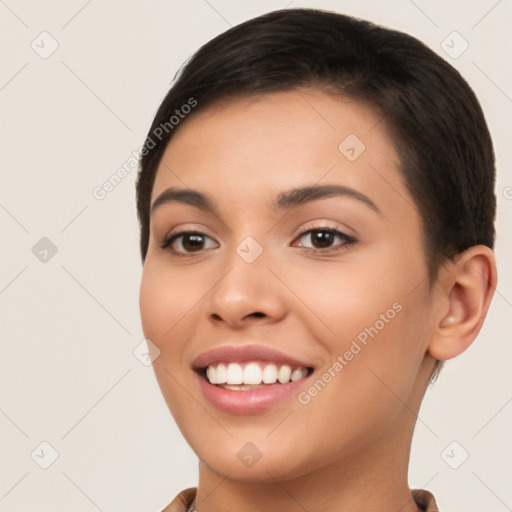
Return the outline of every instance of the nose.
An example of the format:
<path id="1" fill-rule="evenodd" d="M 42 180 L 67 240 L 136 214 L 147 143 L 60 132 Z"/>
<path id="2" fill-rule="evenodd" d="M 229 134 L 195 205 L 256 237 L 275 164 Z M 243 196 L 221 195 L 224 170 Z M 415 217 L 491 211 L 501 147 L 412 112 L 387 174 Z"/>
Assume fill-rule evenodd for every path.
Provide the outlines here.
<path id="1" fill-rule="evenodd" d="M 209 320 L 218 325 L 223 324 L 232 328 L 240 328 L 253 324 L 274 323 L 284 318 L 287 310 L 284 287 L 267 267 L 263 257 L 249 264 L 235 253 L 226 266 L 221 278 L 205 298 L 204 304 L 205 312 Z"/>

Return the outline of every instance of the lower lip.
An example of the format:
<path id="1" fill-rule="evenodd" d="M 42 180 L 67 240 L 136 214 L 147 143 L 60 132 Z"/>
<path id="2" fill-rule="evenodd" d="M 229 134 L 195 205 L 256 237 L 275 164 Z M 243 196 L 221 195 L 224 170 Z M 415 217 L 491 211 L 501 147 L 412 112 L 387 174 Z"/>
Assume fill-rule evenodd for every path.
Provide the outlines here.
<path id="1" fill-rule="evenodd" d="M 263 388 L 243 391 L 228 390 L 211 384 L 204 378 L 200 375 L 196 373 L 202 391 L 205 397 L 217 408 L 223 411 L 234 414 L 243 414 L 259 412 L 269 408 L 296 393 L 310 376 L 284 384 L 277 383 L 268 385 Z"/>

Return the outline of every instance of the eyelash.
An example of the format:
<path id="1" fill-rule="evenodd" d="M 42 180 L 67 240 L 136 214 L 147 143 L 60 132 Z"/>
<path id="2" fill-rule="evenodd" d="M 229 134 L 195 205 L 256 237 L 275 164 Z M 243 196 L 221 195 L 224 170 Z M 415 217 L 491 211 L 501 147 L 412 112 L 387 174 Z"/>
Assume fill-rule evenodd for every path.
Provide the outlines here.
<path id="1" fill-rule="evenodd" d="M 305 248 L 308 253 L 318 254 L 337 253 L 345 250 L 356 243 L 358 243 L 356 239 L 336 229 L 327 227 L 316 227 L 305 230 L 296 237 L 296 239 L 300 239 L 307 235 L 317 232 L 328 233 L 338 237 L 344 241 L 341 247 L 336 249 L 330 248 L 325 249 Z M 201 232 L 197 231 L 183 231 L 175 233 L 171 233 L 160 243 L 158 245 L 161 249 L 166 250 L 174 257 L 190 257 L 205 251 L 202 250 L 190 253 L 183 253 L 170 248 L 174 241 L 187 235 L 198 235 L 202 237 L 211 238 Z"/>

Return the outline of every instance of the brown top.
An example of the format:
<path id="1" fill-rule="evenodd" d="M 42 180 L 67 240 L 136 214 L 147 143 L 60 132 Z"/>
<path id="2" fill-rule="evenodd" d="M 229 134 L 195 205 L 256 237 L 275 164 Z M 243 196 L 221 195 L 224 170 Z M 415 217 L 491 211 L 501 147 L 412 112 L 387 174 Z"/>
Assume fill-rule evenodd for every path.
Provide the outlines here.
<path id="1" fill-rule="evenodd" d="M 162 512 L 189 512 L 189 506 L 190 508 L 196 496 L 197 488 L 193 487 L 184 490 L 178 494 L 175 498 Z M 425 512 L 439 512 L 434 496 L 429 491 L 423 490 L 418 490 L 411 490 L 412 496 L 417 505 Z M 195 508 L 191 510 L 195 512 Z"/>

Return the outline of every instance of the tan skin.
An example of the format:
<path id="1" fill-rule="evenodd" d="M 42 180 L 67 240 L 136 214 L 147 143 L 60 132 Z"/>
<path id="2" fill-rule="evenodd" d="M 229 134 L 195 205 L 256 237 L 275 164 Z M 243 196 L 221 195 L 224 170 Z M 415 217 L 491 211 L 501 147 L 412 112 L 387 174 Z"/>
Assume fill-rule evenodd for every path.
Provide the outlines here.
<path id="1" fill-rule="evenodd" d="M 195 189 L 209 195 L 219 208 L 216 214 L 177 201 L 160 206 L 151 217 L 149 246 L 141 283 L 140 304 L 144 333 L 162 352 L 153 365 L 162 392 L 179 428 L 199 458 L 199 478 L 196 508 L 199 512 L 280 510 L 317 512 L 385 510 L 416 511 L 407 482 L 409 452 L 416 416 L 436 359 L 449 359 L 462 353 L 477 336 L 487 311 L 497 279 L 493 252 L 485 246 L 474 246 L 440 269 L 438 280 L 430 287 L 422 242 L 421 218 L 397 168 L 399 160 L 385 126 L 371 107 L 310 88 L 230 101 L 195 113 L 181 125 L 166 149 L 155 179 L 152 201 L 167 188 Z M 232 414 L 216 409 L 202 394 L 190 363 L 202 352 L 220 345 L 261 344 L 314 364 L 319 377 L 366 327 L 374 325 L 379 316 L 398 302 L 403 308 L 307 405 L 301 404 L 295 395 L 260 413 Z M 323 197 L 286 211 L 273 211 L 269 205 L 280 193 L 300 186 L 340 184 L 367 196 L 379 211 L 350 196 Z M 157 246 L 171 232 L 198 231 L 204 234 L 204 245 L 193 246 L 185 235 L 171 245 L 183 258 Z M 352 163 L 337 148 L 348 134 L 356 134 L 367 147 Z M 252 236 L 263 248 L 262 255 L 249 265 L 235 251 L 246 236 Z M 240 462 L 236 454 L 248 441 L 257 446 L 263 457 L 250 469 Z M 322 228 L 333 228 L 357 241 L 334 236 L 330 247 L 316 243 Z M 301 233 L 315 227 L 317 238 Z"/>

